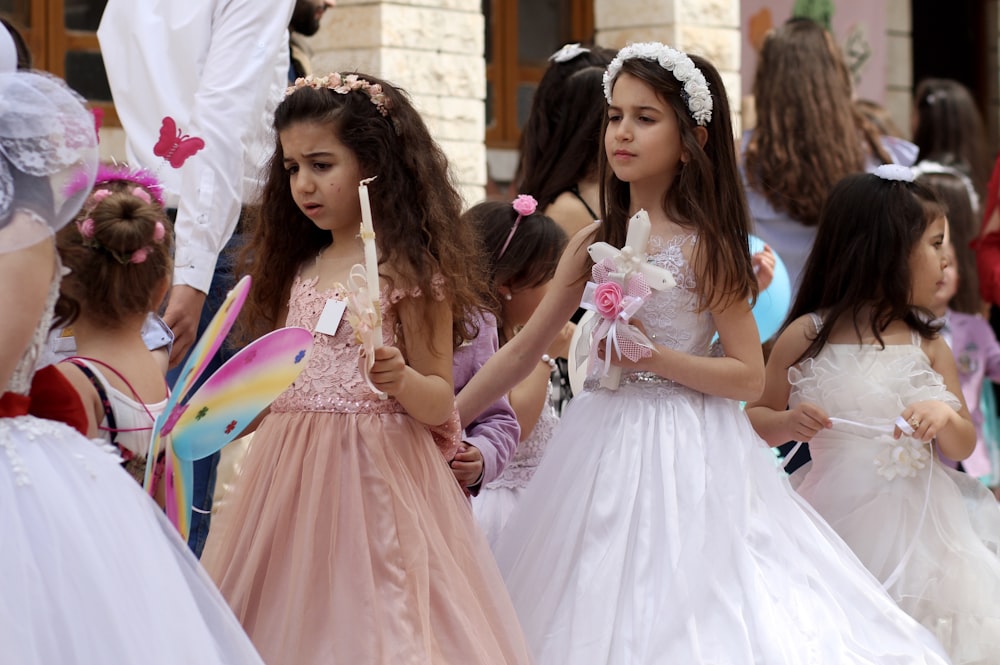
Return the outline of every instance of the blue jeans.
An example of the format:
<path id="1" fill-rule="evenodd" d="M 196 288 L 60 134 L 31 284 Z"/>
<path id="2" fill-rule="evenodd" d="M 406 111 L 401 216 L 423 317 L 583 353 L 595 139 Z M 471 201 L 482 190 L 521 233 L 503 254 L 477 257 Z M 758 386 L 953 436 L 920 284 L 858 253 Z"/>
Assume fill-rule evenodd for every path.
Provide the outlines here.
<path id="1" fill-rule="evenodd" d="M 193 462 L 192 499 L 192 512 L 188 542 L 189 547 L 196 556 L 200 557 L 206 543 L 210 527 L 212 505 L 220 453 L 216 452 L 212 456 Z M 235 283 L 233 254 L 241 242 L 241 236 L 235 233 L 218 259 L 213 278 L 201 315 L 198 328 L 198 339 L 202 335 Z M 192 389 L 192 393 L 231 357 L 234 352 L 227 344 L 223 344 L 212 358 Z M 188 357 L 168 373 L 167 378 L 170 385 L 174 385 L 186 361 Z"/>

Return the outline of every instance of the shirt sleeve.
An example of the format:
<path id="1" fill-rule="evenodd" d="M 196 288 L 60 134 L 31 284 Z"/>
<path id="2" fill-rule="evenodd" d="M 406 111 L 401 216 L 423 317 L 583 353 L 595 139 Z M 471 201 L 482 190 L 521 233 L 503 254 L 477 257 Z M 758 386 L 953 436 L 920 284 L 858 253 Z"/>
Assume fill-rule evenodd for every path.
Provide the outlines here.
<path id="1" fill-rule="evenodd" d="M 221 3 L 214 15 L 211 41 L 186 133 L 203 139 L 206 147 L 183 169 L 175 231 L 177 236 L 174 281 L 207 293 L 218 256 L 235 230 L 243 201 L 246 145 L 263 123 L 270 124 L 270 118 L 265 117 L 271 107 L 268 103 L 278 91 L 274 85 L 276 70 L 287 69 L 287 28 L 291 11 L 291 2 L 286 11 L 277 9 L 273 0 L 231 0 Z"/>

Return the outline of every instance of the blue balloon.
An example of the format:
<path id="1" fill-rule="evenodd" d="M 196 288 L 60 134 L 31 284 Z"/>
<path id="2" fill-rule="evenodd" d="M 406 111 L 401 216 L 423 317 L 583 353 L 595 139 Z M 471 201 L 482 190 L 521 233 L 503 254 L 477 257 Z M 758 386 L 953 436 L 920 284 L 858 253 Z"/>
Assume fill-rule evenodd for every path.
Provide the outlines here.
<path id="1" fill-rule="evenodd" d="M 765 342 L 778 332 L 791 306 L 791 285 L 788 272 L 777 252 L 775 252 L 775 263 L 774 276 L 768 288 L 760 293 L 752 310 L 760 333 L 761 342 Z M 750 254 L 754 254 L 763 251 L 765 244 L 759 237 L 750 234 L 749 239 Z"/>

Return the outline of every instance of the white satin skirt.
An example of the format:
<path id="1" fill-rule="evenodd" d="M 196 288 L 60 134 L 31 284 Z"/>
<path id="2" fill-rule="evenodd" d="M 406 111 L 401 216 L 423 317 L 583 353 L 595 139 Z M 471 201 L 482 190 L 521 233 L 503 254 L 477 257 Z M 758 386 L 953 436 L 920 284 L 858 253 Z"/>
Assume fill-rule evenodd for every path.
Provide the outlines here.
<path id="1" fill-rule="evenodd" d="M 572 399 L 541 464 L 498 539 L 494 550 L 532 651 L 539 665 L 760 665 L 943 665 L 948 659 L 931 633 L 901 611 L 845 544 L 791 488 L 737 403 L 697 393 L 665 382 L 623 385 L 618 391 L 586 391 Z"/>

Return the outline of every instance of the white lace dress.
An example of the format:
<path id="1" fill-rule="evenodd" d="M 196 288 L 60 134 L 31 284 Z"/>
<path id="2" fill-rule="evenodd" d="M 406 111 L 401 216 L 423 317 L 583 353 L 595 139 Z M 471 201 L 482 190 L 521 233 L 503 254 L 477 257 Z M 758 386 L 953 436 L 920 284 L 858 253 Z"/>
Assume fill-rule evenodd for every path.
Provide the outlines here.
<path id="1" fill-rule="evenodd" d="M 519 443 L 514 456 L 497 479 L 487 484 L 472 501 L 473 511 L 491 546 L 494 546 L 515 505 L 532 478 L 546 450 L 548 442 L 559 420 L 554 409 L 546 399 L 546 403 L 529 437 Z"/>
<path id="2" fill-rule="evenodd" d="M 934 398 L 957 408 L 960 401 L 947 391 L 940 376 L 931 367 L 917 336 L 913 343 L 882 348 L 873 345 L 827 344 L 815 358 L 808 359 L 789 369 L 791 406 L 804 402 L 817 404 L 838 421 L 810 441 L 811 462 L 792 477 L 798 490 L 844 539 L 902 608 L 937 635 L 956 665 L 1000 665 L 1000 508 L 992 495 L 972 478 L 943 466 L 928 445 L 908 437 L 892 439 L 893 420 L 910 403 Z"/>
<path id="3" fill-rule="evenodd" d="M 899 609 L 847 547 L 777 472 L 772 453 L 756 435 L 737 402 L 705 395 L 650 374 L 626 373 L 617 392 L 598 388 L 592 383 L 569 403 L 536 474 L 516 506 L 494 550 L 536 660 L 541 665 L 855 665 L 907 665 L 948 662 L 932 635 Z M 658 342 L 688 353 L 708 356 L 715 331 L 710 313 L 697 313 L 694 278 L 687 262 L 695 238 L 687 236 L 660 245 L 651 260 L 672 270 L 679 287 L 653 295 L 637 316 Z"/>

